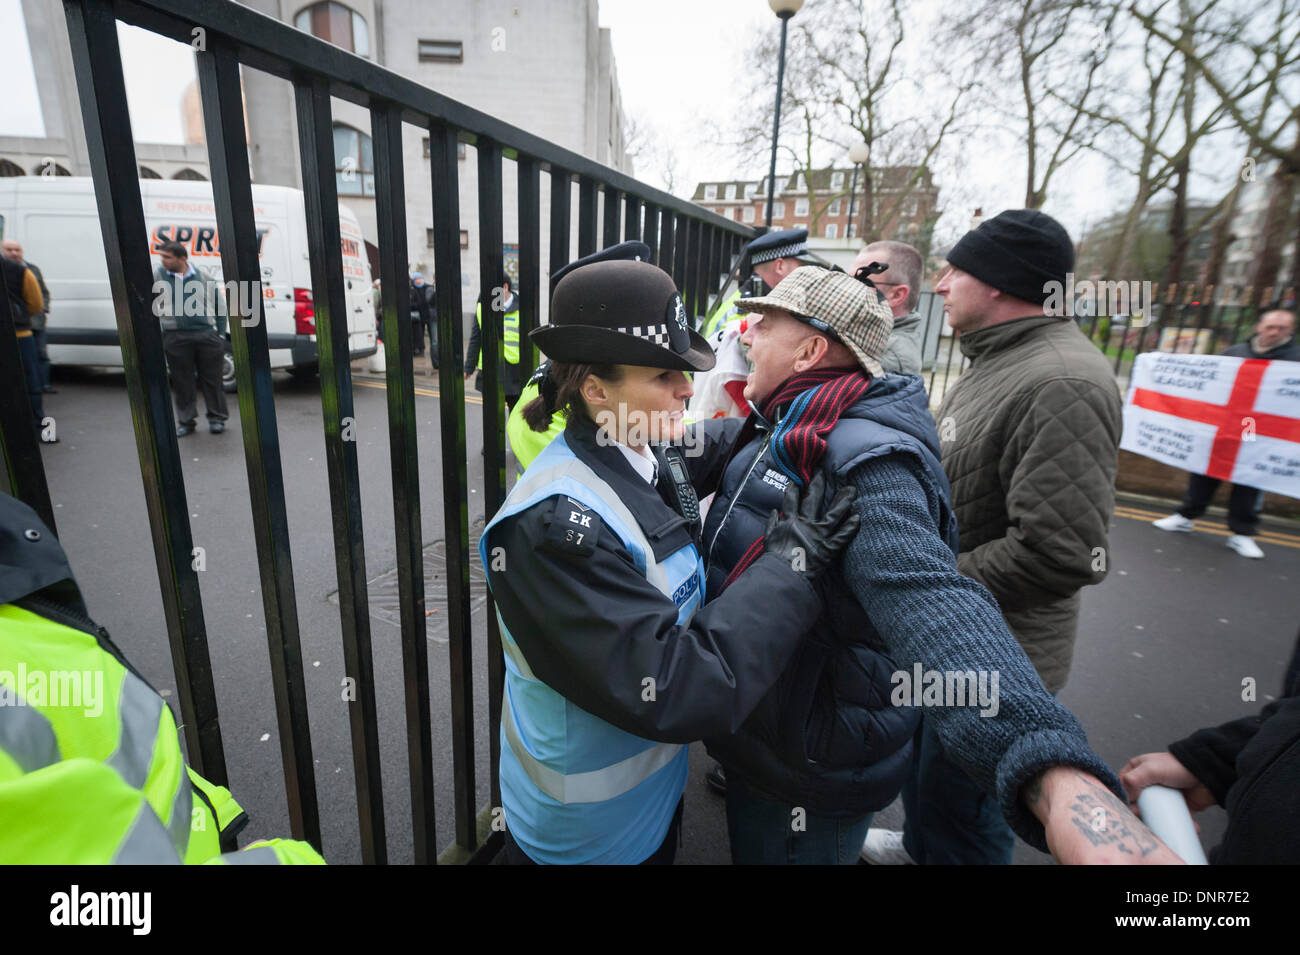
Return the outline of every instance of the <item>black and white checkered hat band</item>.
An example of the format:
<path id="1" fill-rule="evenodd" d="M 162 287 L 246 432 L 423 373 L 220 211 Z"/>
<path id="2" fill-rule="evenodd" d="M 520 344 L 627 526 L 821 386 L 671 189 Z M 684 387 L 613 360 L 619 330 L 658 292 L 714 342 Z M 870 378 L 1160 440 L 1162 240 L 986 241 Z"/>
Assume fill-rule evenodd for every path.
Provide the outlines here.
<path id="1" fill-rule="evenodd" d="M 807 247 L 803 241 L 780 246 L 751 253 L 751 264 L 760 264 L 782 258 L 791 257 L 807 253 Z"/>
<path id="2" fill-rule="evenodd" d="M 615 331 L 643 339 L 661 347 L 672 349 L 668 328 L 667 324 L 661 323 L 654 325 L 646 325 L 616 328 Z"/>

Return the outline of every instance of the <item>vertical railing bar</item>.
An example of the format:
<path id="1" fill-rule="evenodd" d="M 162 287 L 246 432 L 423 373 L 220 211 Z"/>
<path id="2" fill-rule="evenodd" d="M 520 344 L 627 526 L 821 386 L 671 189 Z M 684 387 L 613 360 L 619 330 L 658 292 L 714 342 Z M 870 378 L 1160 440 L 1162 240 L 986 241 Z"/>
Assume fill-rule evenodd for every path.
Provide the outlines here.
<path id="1" fill-rule="evenodd" d="M 603 191 L 603 239 L 602 248 L 607 248 L 619 243 L 622 205 L 622 195 L 620 191 L 607 185 Z"/>
<path id="2" fill-rule="evenodd" d="M 641 201 L 635 196 L 629 193 L 625 197 L 624 232 L 624 241 L 641 240 Z"/>
<path id="3" fill-rule="evenodd" d="M 211 782 L 226 786 L 228 781 L 197 574 L 191 563 L 193 543 L 158 320 L 152 313 L 153 279 L 115 19 L 109 0 L 66 0 L 64 9 L 107 264 L 149 520 L 190 765 Z"/>
<path id="4" fill-rule="evenodd" d="M 504 302 L 501 297 L 503 272 L 503 204 L 502 157 L 500 145 L 480 137 L 477 146 L 478 170 L 479 265 L 482 326 L 480 334 L 483 376 L 484 510 L 485 520 L 490 520 L 504 502 L 506 481 L 504 384 L 501 373 L 504 363 Z M 489 590 L 486 605 L 487 640 L 488 708 L 493 729 L 489 735 L 490 781 L 495 784 L 499 752 L 497 736 L 498 722 L 492 719 L 493 712 L 499 718 L 504 682 L 504 660 L 494 600 Z M 498 806 L 499 788 L 490 784 L 492 805 Z"/>
<path id="5" fill-rule="evenodd" d="M 642 240 L 650 249 L 651 255 L 650 262 L 657 265 L 660 263 L 659 238 L 659 220 L 660 210 L 658 206 L 652 203 L 646 203 L 644 207 Z"/>
<path id="6" fill-rule="evenodd" d="M 439 378 L 442 477 L 448 596 L 449 667 L 456 833 L 456 842 L 471 852 L 477 842 L 472 812 L 476 801 L 474 753 L 473 700 L 471 656 L 471 610 L 469 574 L 469 530 L 466 457 L 463 326 L 457 144 L 457 131 L 431 119 L 430 124 L 430 158 L 435 267 L 440 349 Z"/>
<path id="7" fill-rule="evenodd" d="M 723 270 L 723 247 L 724 233 L 717 229 L 711 229 L 711 236 L 709 246 L 709 265 L 707 273 L 707 297 L 704 311 L 707 315 L 720 289 L 719 275 Z"/>
<path id="8" fill-rule="evenodd" d="M 579 259 L 596 251 L 597 217 L 596 184 L 593 180 L 580 176 L 578 189 L 579 193 L 578 252 Z"/>
<path id="9" fill-rule="evenodd" d="M 550 246 L 549 273 L 552 275 L 569 262 L 571 253 L 570 231 L 571 219 L 571 176 L 567 171 L 552 166 L 550 173 Z M 553 282 L 548 281 L 548 294 L 553 291 Z"/>
<path id="10" fill-rule="evenodd" d="M 238 62 L 229 39 L 212 37 L 206 50 L 195 55 L 207 144 L 224 279 L 252 290 L 250 295 L 229 294 L 227 313 L 234 357 L 240 417 L 286 793 L 292 834 L 321 849 L 321 832 L 284 485 L 263 304 L 258 245 Z M 246 315 L 242 312 L 246 303 L 252 310 Z"/>
<path id="11" fill-rule="evenodd" d="M 362 857 L 365 864 L 383 864 L 387 861 L 375 684 L 373 668 L 356 441 L 343 436 L 355 426 L 343 268 L 329 86 L 324 77 L 297 77 L 294 82 L 305 210 L 317 335 L 322 411 L 333 526 L 345 671 L 356 694 L 349 708 Z"/>
<path id="12" fill-rule="evenodd" d="M 526 381 L 527 373 L 537 365 L 536 347 L 528 334 L 539 325 L 541 308 L 540 301 L 541 230 L 540 213 L 540 165 L 535 158 L 521 156 L 517 161 L 518 191 L 519 267 L 519 296 L 520 318 L 519 335 L 520 369 Z M 491 737 L 496 740 L 495 730 Z"/>
<path id="13" fill-rule="evenodd" d="M 684 275 L 680 288 L 692 327 L 695 327 L 698 314 L 697 297 L 698 255 L 700 232 L 700 224 L 698 220 L 691 218 L 685 221 L 684 264 Z"/>
<path id="14" fill-rule="evenodd" d="M 673 279 L 675 285 L 680 289 L 677 253 L 675 245 L 677 216 L 671 209 L 664 209 L 661 216 L 660 239 L 658 262 L 658 266 L 669 274 Z"/>
<path id="15" fill-rule="evenodd" d="M 403 154 L 403 126 L 400 107 L 384 103 L 371 109 L 371 125 L 375 170 L 377 233 L 380 263 L 382 323 L 385 354 L 387 404 L 402 653 L 405 714 L 415 864 L 437 864 L 432 732 L 418 444 L 413 357 L 413 331 L 423 336 L 423 327 L 413 329 L 409 317 L 409 297 L 406 206 Z"/>

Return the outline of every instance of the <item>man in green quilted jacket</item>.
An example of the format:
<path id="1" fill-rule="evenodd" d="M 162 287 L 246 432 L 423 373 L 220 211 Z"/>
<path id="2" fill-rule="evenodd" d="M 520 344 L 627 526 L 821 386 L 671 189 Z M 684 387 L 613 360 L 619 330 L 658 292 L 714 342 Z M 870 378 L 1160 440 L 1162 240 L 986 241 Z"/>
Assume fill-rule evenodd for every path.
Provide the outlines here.
<path id="1" fill-rule="evenodd" d="M 1081 587 L 1101 582 L 1109 565 L 1107 529 L 1113 509 L 1122 403 L 1114 378 L 1102 354 L 1067 316 L 1045 314 L 1044 303 L 1055 290 L 1058 301 L 1074 262 L 1074 246 L 1062 225 L 1037 210 L 1008 210 L 967 233 L 948 254 L 949 268 L 934 289 L 944 297 L 948 322 L 971 365 L 948 389 L 936 418 L 960 536 L 958 570 L 987 587 L 997 599 L 1008 627 L 1019 641 L 1049 692 L 1058 693 L 1067 681 L 1077 629 Z M 876 862 L 1011 864 L 1015 839 L 995 806 L 947 756 L 925 720 L 916 749 L 912 778 L 903 793 L 908 818 L 904 833 L 872 832 L 863 848 L 863 857 Z"/>

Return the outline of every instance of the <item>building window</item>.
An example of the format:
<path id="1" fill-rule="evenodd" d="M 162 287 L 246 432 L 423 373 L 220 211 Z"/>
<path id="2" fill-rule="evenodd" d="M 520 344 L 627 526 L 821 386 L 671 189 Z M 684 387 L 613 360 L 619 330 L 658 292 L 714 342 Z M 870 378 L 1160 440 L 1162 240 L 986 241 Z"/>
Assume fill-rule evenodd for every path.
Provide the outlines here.
<path id="1" fill-rule="evenodd" d="M 704 186 L 704 198 L 707 200 L 716 200 L 717 196 L 717 184 L 709 184 Z"/>
<path id="2" fill-rule="evenodd" d="M 795 216 L 809 216 L 809 200 L 806 198 L 801 198 L 795 200 Z"/>
<path id="3" fill-rule="evenodd" d="M 426 228 L 426 247 L 432 249 L 435 245 L 435 237 L 433 228 Z"/>
<path id="4" fill-rule="evenodd" d="M 831 187 L 834 191 L 842 188 L 844 184 L 844 173 L 841 171 L 833 171 L 831 178 Z"/>
<path id="5" fill-rule="evenodd" d="M 829 215 L 838 216 L 841 211 L 841 199 L 836 199 L 830 203 L 827 211 Z"/>
<path id="6" fill-rule="evenodd" d="M 746 183 L 744 189 L 744 197 L 747 199 L 752 199 L 757 195 L 758 189 L 758 183 Z"/>
<path id="7" fill-rule="evenodd" d="M 825 231 L 825 237 L 831 239 L 838 238 L 838 225 L 835 223 L 826 224 Z"/>
<path id="8" fill-rule="evenodd" d="M 730 200 L 734 200 L 736 197 L 736 183 L 728 183 L 725 188 L 725 199 Z"/>
<path id="9" fill-rule="evenodd" d="M 785 190 L 787 179 L 783 177 L 774 179 L 775 187 L 773 193 L 775 195 L 779 195 Z"/>
<path id="10" fill-rule="evenodd" d="M 460 230 L 459 235 L 460 249 L 469 249 L 469 232 L 466 230 Z"/>
<path id="11" fill-rule="evenodd" d="M 784 219 L 785 215 L 785 206 L 784 202 L 776 202 L 772 204 L 772 216 L 774 220 Z"/>
<path id="12" fill-rule="evenodd" d="M 361 56 L 370 56 L 367 23 L 361 15 L 340 3 L 327 0 L 312 5 L 298 12 L 294 19 L 294 27 Z"/>
<path id="13" fill-rule="evenodd" d="M 755 220 L 755 206 L 750 205 L 743 208 L 743 221 L 746 223 L 753 223 Z"/>
<path id="14" fill-rule="evenodd" d="M 463 62 L 463 41 L 451 40 L 432 40 L 420 39 L 418 43 L 418 58 L 420 62 Z"/>
<path id="15" fill-rule="evenodd" d="M 139 175 L 141 179 L 159 180 L 163 178 L 159 173 L 148 167 L 141 165 L 139 168 Z"/>
<path id="16" fill-rule="evenodd" d="M 372 140 L 369 136 L 350 126 L 337 124 L 333 127 L 336 168 L 336 186 L 338 195 L 357 196 L 373 196 L 375 192 Z"/>
<path id="17" fill-rule="evenodd" d="M 184 168 L 172 176 L 173 180 L 194 181 L 208 181 L 206 177 L 200 173 L 190 168 Z"/>
<path id="18" fill-rule="evenodd" d="M 901 215 L 905 218 L 914 218 L 917 213 L 918 203 L 916 197 L 905 200 L 902 208 Z"/>
<path id="19" fill-rule="evenodd" d="M 806 186 L 806 181 L 803 173 L 801 172 L 796 174 L 792 189 L 796 191 L 803 191 Z"/>

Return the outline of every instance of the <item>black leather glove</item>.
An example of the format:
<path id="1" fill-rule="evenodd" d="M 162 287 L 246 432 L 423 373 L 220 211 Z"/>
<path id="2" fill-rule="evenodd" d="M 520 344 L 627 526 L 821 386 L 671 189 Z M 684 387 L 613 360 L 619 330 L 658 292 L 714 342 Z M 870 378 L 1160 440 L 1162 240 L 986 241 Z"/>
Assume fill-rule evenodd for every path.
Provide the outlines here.
<path id="1" fill-rule="evenodd" d="M 773 511 L 766 528 L 764 552 L 774 554 L 789 562 L 792 569 L 810 579 L 821 573 L 856 535 L 860 522 L 859 516 L 851 509 L 855 493 L 851 486 L 841 487 L 822 518 L 818 518 L 826 488 L 826 479 L 820 470 L 809 483 L 801 499 L 798 487 L 792 480 L 787 488 L 781 512 Z"/>

